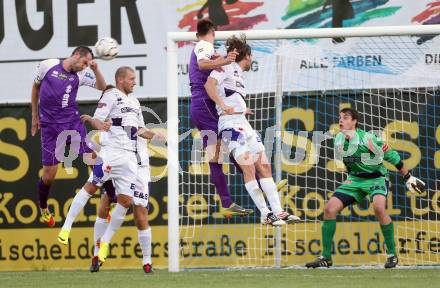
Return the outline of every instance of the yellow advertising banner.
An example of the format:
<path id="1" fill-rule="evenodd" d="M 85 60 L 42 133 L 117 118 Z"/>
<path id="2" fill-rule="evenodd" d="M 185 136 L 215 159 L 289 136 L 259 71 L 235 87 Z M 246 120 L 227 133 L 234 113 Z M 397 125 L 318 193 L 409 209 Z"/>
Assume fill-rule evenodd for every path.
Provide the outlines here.
<path id="1" fill-rule="evenodd" d="M 214 267 L 250 267 L 273 266 L 275 262 L 275 251 L 274 228 L 257 224 L 229 224 L 190 226 L 181 230 L 181 268 Z M 93 252 L 93 228 L 74 228 L 71 233 L 71 242 L 66 246 L 57 243 L 58 229 L 43 228 L 39 229 L 0 229 L 0 271 L 63 269 L 88 269 Z M 334 240 L 333 258 L 335 265 L 382 265 L 386 257 L 383 237 L 378 223 L 372 222 L 348 223 L 339 222 Z M 440 223 L 433 221 L 395 222 L 395 239 L 401 265 L 433 265 L 440 262 Z M 302 265 L 321 253 L 321 243 L 320 222 L 286 226 L 281 229 L 281 266 L 289 266 Z M 141 268 L 142 253 L 137 239 L 137 231 L 135 227 L 122 227 L 112 239 L 110 254 L 102 269 L 133 268 Z M 153 226 L 152 259 L 155 268 L 167 268 L 167 226 Z"/>

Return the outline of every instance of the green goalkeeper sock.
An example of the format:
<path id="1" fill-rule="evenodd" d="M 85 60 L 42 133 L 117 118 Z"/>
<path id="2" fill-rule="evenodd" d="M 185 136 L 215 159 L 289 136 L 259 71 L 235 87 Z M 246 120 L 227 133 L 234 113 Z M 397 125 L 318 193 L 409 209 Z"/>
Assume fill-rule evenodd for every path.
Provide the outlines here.
<path id="1" fill-rule="evenodd" d="M 383 236 L 384 236 L 387 249 L 387 254 L 392 255 L 396 255 L 395 245 L 394 232 L 394 226 L 393 222 L 390 223 L 385 225 L 381 225 L 381 228 Z"/>
<path id="2" fill-rule="evenodd" d="M 336 230 L 336 222 L 335 218 L 330 220 L 324 220 L 323 224 L 322 225 L 322 241 L 323 249 L 322 256 L 323 256 L 328 259 L 331 259 L 331 251 L 333 238 Z"/>

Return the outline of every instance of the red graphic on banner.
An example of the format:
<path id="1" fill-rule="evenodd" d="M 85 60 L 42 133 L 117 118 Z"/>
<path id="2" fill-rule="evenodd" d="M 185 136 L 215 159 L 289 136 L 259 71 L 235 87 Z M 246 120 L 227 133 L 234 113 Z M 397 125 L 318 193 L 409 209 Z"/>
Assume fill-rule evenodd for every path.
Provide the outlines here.
<path id="1" fill-rule="evenodd" d="M 440 22 L 440 1 L 437 1 L 427 4 L 427 9 L 412 18 L 412 22 L 417 22 L 423 24 L 439 24 Z"/>

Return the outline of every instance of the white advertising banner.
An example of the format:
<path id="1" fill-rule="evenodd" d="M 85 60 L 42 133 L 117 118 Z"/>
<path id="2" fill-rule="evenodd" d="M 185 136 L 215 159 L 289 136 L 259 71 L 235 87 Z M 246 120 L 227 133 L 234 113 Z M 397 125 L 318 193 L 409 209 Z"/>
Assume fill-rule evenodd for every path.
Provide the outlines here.
<path id="1" fill-rule="evenodd" d="M 332 5 L 324 5 L 325 0 L 277 0 L 271 1 L 253 0 L 140 0 L 136 1 L 114 0 L 89 0 L 55 1 L 24 0 L 22 1 L 0 1 L 0 103 L 15 102 L 30 102 L 31 87 L 34 71 L 39 61 L 49 58 L 66 58 L 77 45 L 93 46 L 100 37 L 111 36 L 120 42 L 120 56 L 112 61 L 98 61 L 108 83 L 112 83 L 116 68 L 123 65 L 131 66 L 136 70 L 138 86 L 135 91 L 137 97 L 166 97 L 166 31 L 194 31 L 199 17 L 210 17 L 221 30 L 274 29 L 295 29 L 302 28 L 436 24 L 440 23 L 440 2 L 427 0 L 412 1 L 400 0 L 335 0 Z M 269 90 L 274 86 L 274 57 L 275 53 L 285 56 L 283 85 L 285 90 L 323 90 L 335 88 L 350 88 L 432 86 L 439 82 L 437 77 L 440 58 L 437 48 L 440 40 L 416 37 L 404 38 L 370 39 L 318 39 L 303 41 L 284 41 L 279 48 L 268 42 L 253 43 L 254 57 L 252 71 L 258 79 L 268 79 L 264 81 L 252 81 L 248 85 L 251 92 Z M 187 60 L 193 46 L 189 43 L 180 46 L 179 70 L 182 83 L 187 83 Z M 99 98 L 99 92 L 86 88 L 80 88 L 78 100 L 91 100 Z"/>

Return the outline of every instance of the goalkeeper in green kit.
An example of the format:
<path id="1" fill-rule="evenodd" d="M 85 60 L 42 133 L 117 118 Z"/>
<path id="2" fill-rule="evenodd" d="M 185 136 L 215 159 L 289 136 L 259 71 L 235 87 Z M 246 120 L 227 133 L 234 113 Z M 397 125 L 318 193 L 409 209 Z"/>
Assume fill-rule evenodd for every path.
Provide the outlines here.
<path id="1" fill-rule="evenodd" d="M 386 214 L 386 198 L 388 193 L 386 180 L 388 172 L 383 163 L 384 159 L 396 167 L 402 175 L 408 189 L 412 192 L 422 193 L 426 184 L 412 175 L 404 165 L 398 153 L 385 144 L 373 134 L 357 128 L 359 116 L 357 110 L 346 108 L 340 111 L 339 120 L 340 131 L 336 136 L 334 142 L 336 156 L 343 160 L 347 170 L 348 176 L 346 181 L 338 187 L 324 208 L 324 220 L 322 224 L 322 255 L 315 260 L 306 264 L 306 268 L 329 267 L 333 264 L 331 257 L 332 243 L 336 228 L 336 216 L 347 206 L 361 201 L 367 195 L 373 206 L 375 214 L 380 224 L 385 241 L 388 258 L 385 264 L 385 268 L 393 268 L 398 264 L 394 236 L 394 226 L 390 216 Z"/>

